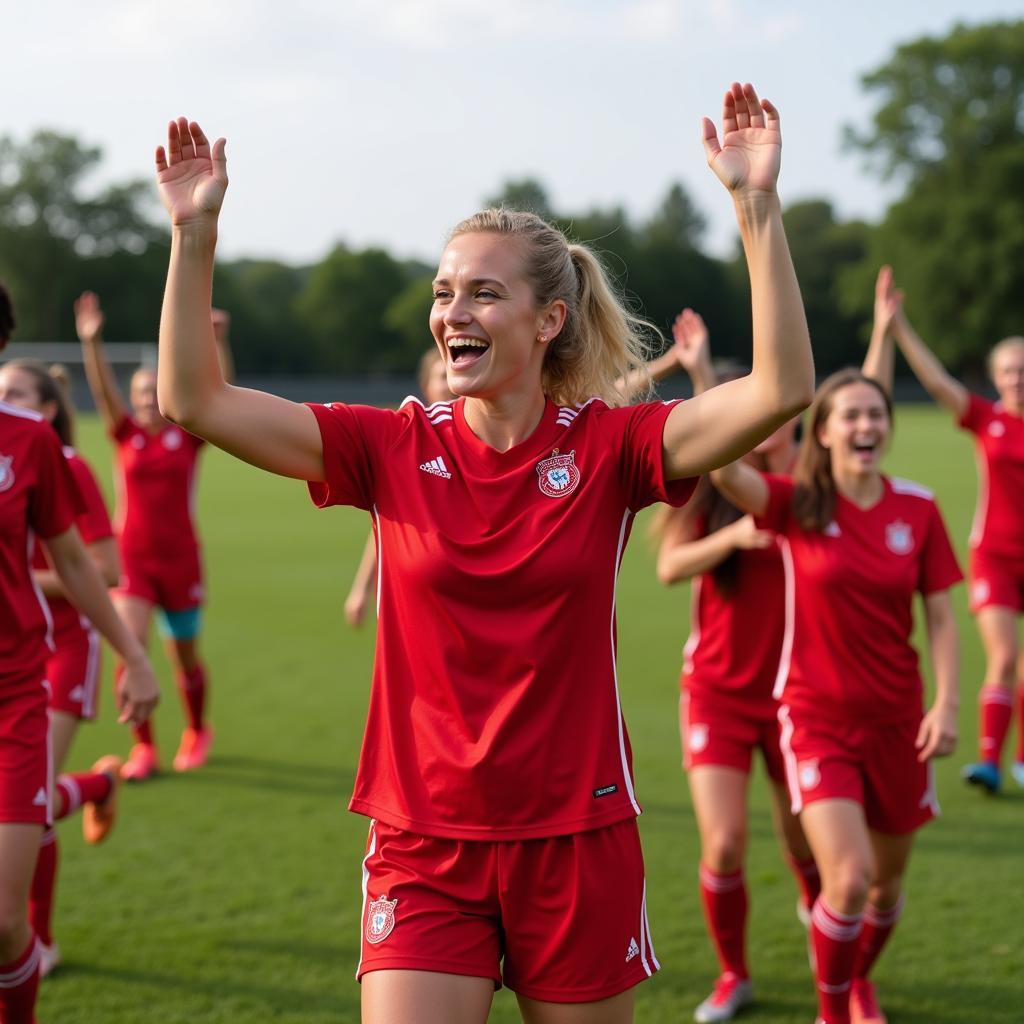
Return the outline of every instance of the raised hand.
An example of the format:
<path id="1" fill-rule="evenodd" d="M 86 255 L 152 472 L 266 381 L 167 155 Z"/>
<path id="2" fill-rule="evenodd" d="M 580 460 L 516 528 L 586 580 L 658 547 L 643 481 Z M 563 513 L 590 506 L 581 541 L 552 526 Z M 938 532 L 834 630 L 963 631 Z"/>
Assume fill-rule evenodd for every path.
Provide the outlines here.
<path id="1" fill-rule="evenodd" d="M 901 313 L 903 300 L 903 292 L 893 287 L 893 273 L 891 267 L 884 264 L 880 269 L 876 279 L 874 303 L 874 318 L 875 328 L 888 332 L 893 321 Z"/>
<path id="2" fill-rule="evenodd" d="M 673 351 L 680 365 L 693 377 L 695 371 L 710 367 L 709 333 L 701 316 L 690 308 L 686 308 L 675 319 L 672 329 L 674 344 Z"/>
<path id="3" fill-rule="evenodd" d="M 182 117 L 168 123 L 167 149 L 160 145 L 156 150 L 157 185 L 161 198 L 175 226 L 207 222 L 215 225 L 228 183 L 225 152 L 225 140 L 221 137 L 211 147 L 199 124 Z"/>
<path id="4" fill-rule="evenodd" d="M 702 119 L 703 144 L 709 165 L 728 190 L 735 195 L 746 193 L 775 193 L 781 161 L 781 137 L 778 111 L 768 100 L 759 100 L 752 84 L 733 83 L 725 95 L 723 105 L 723 135 L 720 142 L 716 126 L 707 118 Z"/>
<path id="5" fill-rule="evenodd" d="M 775 544 L 775 536 L 770 530 L 758 529 L 754 517 L 748 514 L 733 523 L 731 527 L 733 544 L 736 549 L 749 550 L 769 548 Z"/>
<path id="6" fill-rule="evenodd" d="M 101 335 L 105 320 L 100 304 L 99 296 L 90 291 L 86 291 L 81 294 L 74 304 L 75 322 L 76 332 L 80 341 L 84 343 L 95 340 Z"/>

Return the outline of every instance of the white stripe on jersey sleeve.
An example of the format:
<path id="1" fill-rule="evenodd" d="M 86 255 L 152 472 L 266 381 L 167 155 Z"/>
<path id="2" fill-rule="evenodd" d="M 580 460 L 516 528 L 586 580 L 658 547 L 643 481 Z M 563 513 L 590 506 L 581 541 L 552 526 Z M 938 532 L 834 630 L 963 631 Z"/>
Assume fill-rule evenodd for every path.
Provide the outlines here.
<path id="1" fill-rule="evenodd" d="M 890 478 L 890 483 L 894 493 L 919 497 L 927 500 L 934 501 L 934 492 L 916 482 L 902 478 Z"/>

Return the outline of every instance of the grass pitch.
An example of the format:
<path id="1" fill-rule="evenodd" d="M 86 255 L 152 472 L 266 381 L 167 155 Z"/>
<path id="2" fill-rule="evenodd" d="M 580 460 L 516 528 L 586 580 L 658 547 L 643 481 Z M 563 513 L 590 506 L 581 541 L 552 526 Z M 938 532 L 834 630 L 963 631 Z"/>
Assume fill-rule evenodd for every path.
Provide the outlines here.
<path id="1" fill-rule="evenodd" d="M 43 1024 L 322 1024 L 358 1021 L 358 986 L 352 978 L 358 956 L 361 862 L 368 823 L 345 811 L 359 748 L 372 660 L 373 626 L 352 633 L 342 622 L 342 604 L 368 529 L 367 516 L 353 510 L 315 511 L 300 484 L 268 476 L 210 449 L 203 456 L 199 505 L 210 587 L 203 645 L 212 683 L 212 719 L 218 735 L 209 767 L 186 777 L 167 772 L 152 783 L 125 790 L 117 829 L 107 845 L 85 847 L 75 818 L 60 827 L 62 857 L 55 928 L 64 963 L 41 987 L 39 1018 Z M 943 817 L 921 831 L 909 874 L 907 912 L 875 975 L 891 1024 L 1007 1024 L 1024 1020 L 1024 973 L 1022 967 L 1024 793 L 1009 788 L 1001 799 L 985 799 L 959 782 L 958 769 L 975 750 L 975 696 L 982 669 L 980 648 L 959 587 L 955 598 L 962 625 L 961 749 L 937 768 Z M 698 843 L 680 760 L 676 710 L 681 650 L 688 624 L 688 587 L 665 590 L 656 583 L 642 516 L 625 559 L 620 586 L 620 679 L 641 801 L 651 920 L 662 971 L 638 990 L 637 1022 L 687 1021 L 714 981 L 715 963 L 702 923 L 697 890 Z M 772 833 L 761 769 L 752 783 L 748 880 L 752 903 L 750 947 L 758 1003 L 740 1018 L 761 1024 L 808 1024 L 815 1016 L 802 929 L 794 916 L 796 892 Z M 960 554 L 964 552 L 976 485 L 969 440 L 935 409 L 901 408 L 887 470 L 935 488 Z M 113 721 L 108 655 L 101 721 L 81 729 L 68 766 L 79 770 L 107 751 L 126 752 L 130 738 Z M 155 720 L 163 762 L 168 768 L 182 725 L 179 701 L 154 637 L 153 648 L 165 694 Z M 109 483 L 110 452 L 95 421 L 84 420 L 79 445 Z M 496 995 L 492 1021 L 518 1021 L 514 997 L 504 990 Z"/>

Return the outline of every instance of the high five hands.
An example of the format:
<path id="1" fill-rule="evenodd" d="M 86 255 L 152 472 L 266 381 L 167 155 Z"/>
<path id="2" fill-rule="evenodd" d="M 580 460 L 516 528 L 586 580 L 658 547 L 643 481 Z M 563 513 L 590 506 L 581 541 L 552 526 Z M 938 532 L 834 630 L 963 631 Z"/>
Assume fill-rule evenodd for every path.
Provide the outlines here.
<path id="1" fill-rule="evenodd" d="M 774 195 L 781 162 L 781 136 L 778 110 L 768 101 L 759 99 L 752 85 L 733 83 L 724 96 L 722 119 L 723 134 L 720 141 L 715 124 L 708 118 L 702 118 L 703 143 L 709 166 L 735 198 L 760 194 Z"/>
<path id="2" fill-rule="evenodd" d="M 174 226 L 201 225 L 215 225 L 228 183 L 225 150 L 225 139 L 220 138 L 212 146 L 198 124 L 182 117 L 168 123 L 167 147 L 158 146 L 155 153 L 158 190 Z"/>

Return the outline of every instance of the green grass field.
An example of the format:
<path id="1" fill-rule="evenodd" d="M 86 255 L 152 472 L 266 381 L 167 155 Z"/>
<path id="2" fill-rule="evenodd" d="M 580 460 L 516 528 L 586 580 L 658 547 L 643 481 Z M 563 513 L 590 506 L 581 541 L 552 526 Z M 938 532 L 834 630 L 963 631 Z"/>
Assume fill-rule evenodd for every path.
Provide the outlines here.
<path id="1" fill-rule="evenodd" d="M 315 511 L 301 484 L 271 477 L 209 450 L 201 472 L 200 513 L 210 585 L 203 647 L 212 678 L 212 715 L 218 737 L 209 766 L 185 778 L 169 774 L 125 792 L 118 828 L 106 846 L 85 848 L 75 819 L 61 826 L 62 858 L 56 932 L 65 961 L 41 989 L 39 1019 L 44 1024 L 260 1024 L 265 1021 L 317 1024 L 357 1021 L 359 994 L 353 975 L 358 956 L 360 875 L 367 821 L 345 811 L 358 753 L 372 662 L 373 627 L 354 634 L 342 624 L 342 603 L 366 534 L 367 516 L 352 510 Z M 937 771 L 944 816 L 923 830 L 910 868 L 907 913 L 875 976 L 892 1024 L 1007 1024 L 1024 1020 L 1024 792 L 987 800 L 962 785 L 957 772 L 975 749 L 975 696 L 983 662 L 961 587 L 955 597 L 962 623 L 961 750 Z M 697 899 L 697 835 L 679 759 L 677 681 L 688 620 L 688 588 L 666 591 L 657 584 L 641 518 L 623 567 L 619 603 L 621 689 L 634 750 L 647 864 L 650 916 L 662 972 L 638 989 L 637 1021 L 667 1024 L 689 1020 L 716 974 Z M 794 916 L 795 890 L 772 835 L 762 774 L 753 781 L 748 876 L 752 902 L 750 941 L 758 1004 L 740 1019 L 763 1024 L 811 1024 L 814 1002 L 801 929 Z M 973 506 L 975 477 L 969 442 L 933 409 L 902 408 L 887 469 L 935 488 L 961 554 Z M 130 738 L 113 722 L 109 656 L 101 721 L 81 730 L 69 767 L 86 768 L 101 752 L 126 752 Z M 155 719 L 165 764 L 173 754 L 182 723 L 178 697 L 153 642 L 165 697 Z M 95 421 L 81 424 L 80 447 L 109 481 L 110 454 Z M 496 995 L 492 1021 L 519 1020 L 514 998 L 504 990 Z"/>

